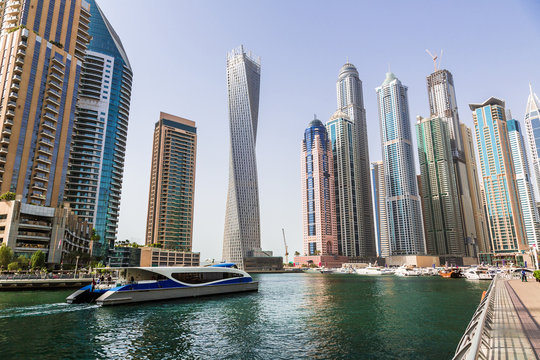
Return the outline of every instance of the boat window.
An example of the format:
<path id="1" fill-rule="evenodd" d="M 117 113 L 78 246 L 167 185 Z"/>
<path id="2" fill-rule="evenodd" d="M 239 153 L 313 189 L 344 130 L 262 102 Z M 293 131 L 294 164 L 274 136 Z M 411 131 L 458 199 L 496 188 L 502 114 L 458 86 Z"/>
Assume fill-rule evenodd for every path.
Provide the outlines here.
<path id="1" fill-rule="evenodd" d="M 186 272 L 184 273 L 173 273 L 171 274 L 173 278 L 181 282 L 188 284 L 198 284 L 211 282 L 231 278 L 240 277 L 244 276 L 242 274 L 226 272 Z"/>

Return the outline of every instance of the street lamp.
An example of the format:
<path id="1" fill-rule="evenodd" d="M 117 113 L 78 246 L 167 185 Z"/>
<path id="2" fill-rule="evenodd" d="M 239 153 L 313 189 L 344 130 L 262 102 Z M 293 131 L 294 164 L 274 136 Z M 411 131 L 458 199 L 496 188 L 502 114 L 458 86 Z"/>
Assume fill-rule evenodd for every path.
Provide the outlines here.
<path id="1" fill-rule="evenodd" d="M 74 278 L 78 277 L 77 276 L 77 272 L 79 257 L 81 256 L 76 256 L 76 265 L 74 274 Z"/>

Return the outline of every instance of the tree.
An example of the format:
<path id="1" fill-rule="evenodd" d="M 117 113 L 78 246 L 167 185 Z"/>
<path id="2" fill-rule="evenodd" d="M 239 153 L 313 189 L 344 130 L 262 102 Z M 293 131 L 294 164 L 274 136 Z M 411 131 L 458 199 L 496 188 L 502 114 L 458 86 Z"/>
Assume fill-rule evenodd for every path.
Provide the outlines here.
<path id="1" fill-rule="evenodd" d="M 16 194 L 12 192 L 7 192 L 1 195 L 0 196 L 0 201 L 8 201 L 15 200 L 16 196 Z"/>
<path id="2" fill-rule="evenodd" d="M 32 255 L 31 260 L 31 265 L 32 269 L 38 268 L 42 268 L 45 264 L 45 257 L 44 253 L 40 250 L 38 250 Z"/>
<path id="3" fill-rule="evenodd" d="M 23 269 L 27 269 L 29 265 L 29 259 L 25 256 L 24 255 L 20 255 L 17 259 L 17 261 L 20 266 L 19 268 Z"/>
<path id="4" fill-rule="evenodd" d="M 7 268 L 8 264 L 12 261 L 13 257 L 13 250 L 5 245 L 4 243 L 0 248 L 0 266 L 4 268 Z"/>
<path id="5" fill-rule="evenodd" d="M 11 271 L 15 271 L 21 268 L 19 262 L 15 261 L 14 261 L 10 263 L 9 263 L 7 267 L 8 270 Z"/>
<path id="6" fill-rule="evenodd" d="M 301 255 L 300 254 L 298 251 L 295 251 L 294 255 L 297 256 Z"/>

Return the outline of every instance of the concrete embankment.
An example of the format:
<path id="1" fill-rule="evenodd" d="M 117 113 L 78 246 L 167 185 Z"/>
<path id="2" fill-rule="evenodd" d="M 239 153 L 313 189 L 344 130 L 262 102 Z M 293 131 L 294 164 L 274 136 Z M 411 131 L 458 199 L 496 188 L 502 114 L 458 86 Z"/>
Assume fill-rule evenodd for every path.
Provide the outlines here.
<path id="1" fill-rule="evenodd" d="M 89 284 L 92 282 L 92 278 L 82 278 L 68 279 L 64 278 L 62 279 L 20 279 L 0 280 L 0 291 L 13 290 L 25 290 L 48 289 L 79 288 Z"/>

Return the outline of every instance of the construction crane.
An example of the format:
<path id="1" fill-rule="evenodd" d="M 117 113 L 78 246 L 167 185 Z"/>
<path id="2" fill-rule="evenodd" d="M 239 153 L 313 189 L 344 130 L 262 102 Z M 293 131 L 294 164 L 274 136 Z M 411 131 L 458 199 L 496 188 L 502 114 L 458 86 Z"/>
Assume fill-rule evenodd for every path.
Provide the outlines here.
<path id="1" fill-rule="evenodd" d="M 438 69 L 438 65 L 440 65 L 441 58 L 442 58 L 443 51 L 442 49 L 439 56 L 435 55 L 433 55 L 428 49 L 424 50 L 429 54 L 433 61 L 434 65 L 434 70 L 437 71 Z M 437 59 L 439 59 L 439 64 L 437 64 Z"/>
<path id="2" fill-rule="evenodd" d="M 285 249 L 285 262 L 286 264 L 290 263 L 288 261 L 288 249 L 286 241 L 284 229 L 282 227 L 283 238 Z"/>

